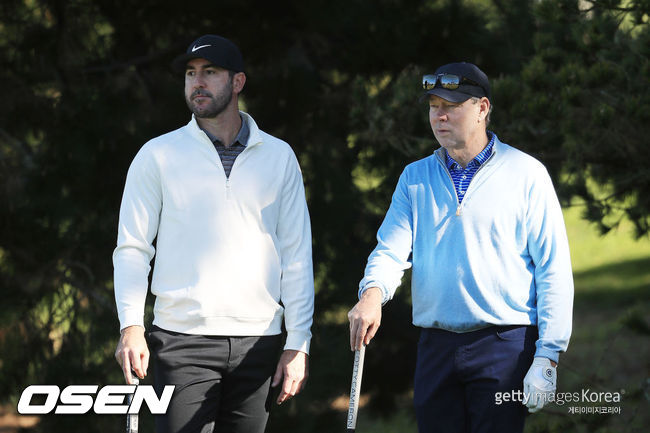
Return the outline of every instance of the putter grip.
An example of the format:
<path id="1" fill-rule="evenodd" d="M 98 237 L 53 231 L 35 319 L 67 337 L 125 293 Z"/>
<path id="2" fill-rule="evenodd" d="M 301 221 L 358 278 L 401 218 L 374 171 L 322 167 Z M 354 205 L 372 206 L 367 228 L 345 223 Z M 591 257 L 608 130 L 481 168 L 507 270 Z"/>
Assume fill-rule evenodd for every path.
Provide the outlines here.
<path id="1" fill-rule="evenodd" d="M 126 433 L 138 433 L 138 425 L 139 421 L 138 418 L 138 414 L 131 414 L 127 413 L 126 428 Z M 135 374 L 135 372 L 132 372 L 133 384 L 138 385 L 139 381 L 138 377 Z M 127 403 L 130 407 L 133 397 L 133 394 L 129 394 L 127 397 Z"/>
<path id="2" fill-rule="evenodd" d="M 363 367 L 365 352 L 365 344 L 359 350 L 355 351 L 355 355 L 352 378 L 349 406 L 347 420 L 347 432 L 354 432 L 356 427 L 357 416 L 359 405 L 360 391 L 362 379 Z"/>

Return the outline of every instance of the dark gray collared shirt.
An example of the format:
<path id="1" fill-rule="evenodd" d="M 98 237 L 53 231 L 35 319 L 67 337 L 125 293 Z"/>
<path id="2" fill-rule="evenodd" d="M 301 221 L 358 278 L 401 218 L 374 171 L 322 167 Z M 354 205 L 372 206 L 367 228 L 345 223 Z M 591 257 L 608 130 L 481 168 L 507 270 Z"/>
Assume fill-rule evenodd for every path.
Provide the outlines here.
<path id="1" fill-rule="evenodd" d="M 205 130 L 204 131 L 208 137 L 213 143 L 219 155 L 227 178 L 229 178 L 230 174 L 236 158 L 245 149 L 249 136 L 249 128 L 244 118 L 240 115 L 242 125 L 235 139 L 231 145 L 227 147 L 217 138 Z"/>

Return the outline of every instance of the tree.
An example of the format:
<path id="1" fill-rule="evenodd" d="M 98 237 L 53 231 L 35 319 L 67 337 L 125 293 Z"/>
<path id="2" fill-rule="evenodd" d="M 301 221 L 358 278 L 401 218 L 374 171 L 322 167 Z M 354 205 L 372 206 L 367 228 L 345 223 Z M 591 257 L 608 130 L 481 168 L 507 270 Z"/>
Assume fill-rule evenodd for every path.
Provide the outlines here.
<path id="1" fill-rule="evenodd" d="M 647 137 L 650 132 L 650 3 L 646 1 L 623 2 L 613 1 L 542 1 L 536 8 L 538 28 L 535 37 L 535 55 L 525 63 L 520 74 L 504 78 L 496 83 L 497 105 L 501 128 L 511 140 L 542 159 L 550 170 L 565 202 L 574 197 L 582 198 L 586 206 L 585 217 L 598 224 L 604 234 L 626 217 L 633 222 L 639 237 L 647 235 L 650 228 L 650 169 L 640 162 L 650 157 Z"/>
<path id="2" fill-rule="evenodd" d="M 244 2 L 240 1 L 200 2 L 191 8 L 178 2 L 83 0 L 6 0 L 0 6 L 0 152 L 0 285 L 4 297 L 0 309 L 0 393 L 11 402 L 30 383 L 121 383 L 121 374 L 112 357 L 119 327 L 113 305 L 111 253 L 114 247 L 120 198 L 128 165 L 141 145 L 151 138 L 185 124 L 189 118 L 181 96 L 182 80 L 169 69 L 170 60 L 199 34 L 220 32 L 239 44 L 246 58 L 248 79 L 242 102 L 263 129 L 290 142 L 301 161 L 312 219 L 317 298 L 310 386 L 292 408 L 272 414 L 272 432 L 291 424 L 293 431 L 324 431 L 342 422 L 328 403 L 347 392 L 352 355 L 348 353 L 346 312 L 356 300 L 356 287 L 400 172 L 407 163 L 428 155 L 436 146 L 427 122 L 426 106 L 418 104 L 420 75 L 444 63 L 465 59 L 479 64 L 494 79 L 495 129 L 505 140 L 538 156 L 546 164 L 566 199 L 577 194 L 589 203 L 590 217 L 601 222 L 616 206 L 623 207 L 641 234 L 648 231 L 648 168 L 630 163 L 648 155 L 644 140 L 648 126 L 648 1 L 594 2 L 581 10 L 577 1 L 553 0 L 523 2 L 512 0 L 421 1 L 417 0 Z M 401 289 L 387 311 L 377 342 L 369 349 L 364 386 L 375 409 L 391 407 L 395 395 L 410 388 L 416 329 L 410 327 L 409 289 Z M 43 431 L 68 430 L 79 424 L 79 418 L 44 417 L 39 427 Z M 88 431 L 112 430 L 122 419 L 101 417 L 88 424 Z M 602 184 L 610 188 L 607 198 L 597 194 Z"/>

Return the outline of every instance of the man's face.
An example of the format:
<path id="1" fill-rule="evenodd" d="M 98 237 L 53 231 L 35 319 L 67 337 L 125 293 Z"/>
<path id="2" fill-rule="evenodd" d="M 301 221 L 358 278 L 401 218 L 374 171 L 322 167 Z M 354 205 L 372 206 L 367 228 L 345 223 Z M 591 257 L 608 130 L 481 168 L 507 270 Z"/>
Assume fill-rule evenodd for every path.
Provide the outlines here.
<path id="1" fill-rule="evenodd" d="M 214 118 L 226 109 L 231 102 L 233 97 L 233 85 L 232 78 L 227 70 L 213 65 L 208 60 L 199 58 L 190 60 L 187 65 L 185 75 L 185 97 L 188 107 L 194 114 L 197 118 Z"/>
<path id="2" fill-rule="evenodd" d="M 471 98 L 461 103 L 450 102 L 438 96 L 431 95 L 429 102 L 430 109 L 429 114 L 430 125 L 439 144 L 447 149 L 458 149 L 463 147 L 467 144 L 469 139 L 475 135 L 478 129 L 485 129 L 485 124 L 480 122 L 482 101 L 473 101 Z"/>

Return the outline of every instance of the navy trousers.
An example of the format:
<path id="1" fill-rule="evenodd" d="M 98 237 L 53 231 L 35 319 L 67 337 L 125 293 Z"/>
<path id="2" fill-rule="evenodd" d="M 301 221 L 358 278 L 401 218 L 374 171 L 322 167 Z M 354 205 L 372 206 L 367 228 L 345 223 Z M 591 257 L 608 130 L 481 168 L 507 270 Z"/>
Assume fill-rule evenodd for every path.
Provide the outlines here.
<path id="1" fill-rule="evenodd" d="M 152 357 L 156 392 L 160 395 L 165 385 L 176 385 L 166 415 L 155 415 L 156 433 L 264 433 L 271 404 L 270 395 L 270 383 L 276 367 L 281 346 L 281 336 L 233 337 L 191 335 L 172 332 L 154 326 L 148 337 Z"/>
<path id="2" fill-rule="evenodd" d="M 418 352 L 414 383 L 414 401 L 419 433 L 522 433 L 527 410 L 520 402 L 497 402 L 497 393 L 510 392 L 523 389 L 523 380 L 533 360 L 538 332 L 535 326 L 494 326 L 466 333 L 457 333 L 436 329 L 422 329 L 418 346 Z"/>

